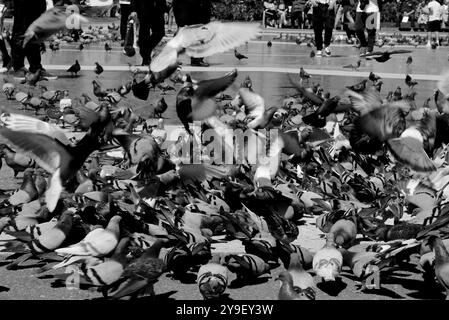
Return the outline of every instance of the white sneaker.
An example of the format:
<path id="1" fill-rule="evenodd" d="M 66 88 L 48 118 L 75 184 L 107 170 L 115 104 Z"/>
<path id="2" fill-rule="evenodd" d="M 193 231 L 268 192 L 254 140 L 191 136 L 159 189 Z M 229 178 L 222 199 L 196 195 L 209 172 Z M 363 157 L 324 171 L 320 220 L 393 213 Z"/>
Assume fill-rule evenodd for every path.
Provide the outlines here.
<path id="1" fill-rule="evenodd" d="M 331 56 L 331 52 L 329 48 L 330 47 L 326 47 L 324 50 L 324 54 L 327 56 Z"/>
<path id="2" fill-rule="evenodd" d="M 0 74 L 2 74 L 8 72 L 9 69 L 5 67 L 1 67 L 0 70 Z"/>
<path id="3" fill-rule="evenodd" d="M 429 41 L 426 45 L 426 47 L 430 48 L 431 47 L 431 43 Z"/>
<path id="4" fill-rule="evenodd" d="M 316 52 L 316 56 L 322 56 L 322 51 L 321 50 L 317 50 Z"/>

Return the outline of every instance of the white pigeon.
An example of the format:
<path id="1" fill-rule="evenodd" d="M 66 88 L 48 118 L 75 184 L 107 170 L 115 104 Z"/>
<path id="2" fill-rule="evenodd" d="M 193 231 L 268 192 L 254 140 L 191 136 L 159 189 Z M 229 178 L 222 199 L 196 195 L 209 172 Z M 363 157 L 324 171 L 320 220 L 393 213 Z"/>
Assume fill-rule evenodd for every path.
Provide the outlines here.
<path id="1" fill-rule="evenodd" d="M 206 57 L 233 49 L 243 44 L 247 41 L 255 37 L 260 31 L 259 24 L 251 23 L 222 22 L 214 21 L 207 24 L 187 26 L 180 29 L 175 37 L 169 41 L 159 54 L 153 60 L 150 66 L 151 72 L 160 72 L 164 70 L 168 67 L 175 64 L 178 58 L 178 54 L 184 51 L 187 55 L 195 58 Z"/>
<path id="2" fill-rule="evenodd" d="M 109 254 L 115 249 L 119 241 L 120 233 L 120 225 L 121 216 L 113 216 L 109 222 L 106 229 L 101 228 L 95 229 L 87 234 L 83 240 L 75 244 L 68 247 L 56 249 L 55 252 L 61 255 L 84 256 L 101 257 Z"/>
<path id="3" fill-rule="evenodd" d="M 19 114 L 12 114 L 4 114 L 2 120 L 6 128 L 11 130 L 18 131 L 23 131 L 40 134 L 44 134 L 52 138 L 57 140 L 65 145 L 70 145 L 72 144 L 63 131 L 57 126 L 40 120 L 36 118 L 31 117 Z"/>

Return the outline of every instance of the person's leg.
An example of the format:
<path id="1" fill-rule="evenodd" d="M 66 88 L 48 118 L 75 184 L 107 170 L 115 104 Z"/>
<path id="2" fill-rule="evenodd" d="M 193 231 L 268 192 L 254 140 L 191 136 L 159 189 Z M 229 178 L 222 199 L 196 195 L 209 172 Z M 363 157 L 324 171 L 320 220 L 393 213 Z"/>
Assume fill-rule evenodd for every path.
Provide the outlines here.
<path id="1" fill-rule="evenodd" d="M 335 17 L 334 10 L 327 10 L 326 14 L 325 15 L 324 30 L 325 28 L 324 44 L 325 50 L 328 55 L 330 55 L 330 51 L 329 47 L 331 42 L 333 31 L 333 30 L 335 23 Z"/>
<path id="2" fill-rule="evenodd" d="M 300 11 L 302 12 L 298 12 L 298 27 L 299 29 L 303 29 L 304 27 L 304 12 Z"/>
<path id="3" fill-rule="evenodd" d="M 40 69 L 42 69 L 40 47 L 40 42 L 31 40 L 26 46 L 25 49 L 25 54 L 30 65 L 29 71 L 33 73 Z M 25 23 L 27 27 L 33 23 L 40 15 L 46 11 L 46 0 L 32 0 L 36 2 L 34 2 L 33 10 L 27 10 L 29 11 L 26 15 Z"/>
<path id="4" fill-rule="evenodd" d="M 3 64 L 3 68 L 8 68 L 11 62 L 11 58 L 7 49 L 4 39 L 0 39 L 0 50 L 2 57 Z"/>
<path id="5" fill-rule="evenodd" d="M 361 48 L 365 48 L 361 50 L 366 52 L 366 48 L 368 44 L 365 35 L 365 24 L 366 18 L 365 13 L 361 12 L 356 12 L 356 18 L 354 26 L 355 31 L 354 29 L 356 35 L 360 42 Z"/>
<path id="6" fill-rule="evenodd" d="M 338 24 L 343 21 L 341 21 L 343 16 L 343 7 L 342 5 L 338 5 L 338 7 L 336 15 L 334 28 L 337 29 L 338 25 Z"/>
<path id="7" fill-rule="evenodd" d="M 162 12 L 155 14 L 153 18 L 151 20 L 151 34 L 149 39 L 150 55 L 152 51 L 155 47 L 156 47 L 165 35 L 165 25 L 164 14 L 165 13 Z"/>
<path id="8" fill-rule="evenodd" d="M 138 41 L 139 51 L 142 58 L 142 65 L 149 65 L 151 58 L 151 51 L 152 49 L 150 44 L 151 30 L 151 22 L 149 17 L 138 12 L 138 17 L 140 25 L 139 28 L 139 34 Z"/>
<path id="9" fill-rule="evenodd" d="M 313 14 L 313 19 L 312 19 L 314 34 L 315 40 L 315 44 L 317 48 L 318 51 L 321 51 L 323 48 L 323 35 L 322 35 L 324 27 L 323 18 L 323 12 L 322 7 L 323 6 L 319 5 L 316 7 L 314 7 Z"/>
<path id="10" fill-rule="evenodd" d="M 14 0 L 14 20 L 12 33 L 11 46 L 12 64 L 14 71 L 17 71 L 23 69 L 25 65 L 24 63 L 25 59 L 25 53 L 22 47 L 22 37 L 25 32 L 27 28 L 25 17 L 26 11 L 26 1 L 22 0 Z"/>
<path id="11" fill-rule="evenodd" d="M 120 30 L 121 40 L 124 41 L 125 41 L 126 35 L 128 18 L 131 12 L 131 7 L 130 5 L 122 4 L 120 10 L 121 15 L 120 22 Z"/>
<path id="12" fill-rule="evenodd" d="M 375 43 L 376 35 L 376 29 L 371 29 L 367 31 L 368 35 L 367 48 L 367 52 L 373 52 Z"/>

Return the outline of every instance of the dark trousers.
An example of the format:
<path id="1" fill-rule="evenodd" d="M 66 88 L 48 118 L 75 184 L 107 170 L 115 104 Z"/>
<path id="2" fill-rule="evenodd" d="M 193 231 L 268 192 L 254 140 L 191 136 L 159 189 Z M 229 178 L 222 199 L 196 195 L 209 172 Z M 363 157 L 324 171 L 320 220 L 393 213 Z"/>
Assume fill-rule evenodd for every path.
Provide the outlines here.
<path id="1" fill-rule="evenodd" d="M 151 51 L 155 48 L 165 35 L 165 27 L 164 12 L 155 12 L 150 15 L 144 14 L 137 12 L 139 20 L 140 25 L 139 36 L 139 44 L 140 54 L 144 62 L 151 60 Z"/>
<path id="2" fill-rule="evenodd" d="M 303 12 L 299 11 L 296 11 L 291 13 L 291 22 L 292 28 L 295 28 L 296 26 L 296 22 L 299 23 L 297 24 L 298 28 L 302 28 L 303 24 Z"/>
<path id="3" fill-rule="evenodd" d="M 4 39 L 0 39 L 0 50 L 2 57 L 3 67 L 8 67 L 11 61 L 11 58 L 7 49 L 6 44 Z"/>
<path id="4" fill-rule="evenodd" d="M 11 48 L 13 69 L 16 71 L 24 67 L 25 56 L 30 64 L 30 72 L 35 72 L 42 67 L 41 63 L 40 46 L 39 41 L 31 40 L 23 49 L 22 46 L 24 37 L 23 37 L 27 29 L 42 13 L 46 11 L 46 0 L 14 0 L 14 19 Z"/>
<path id="5" fill-rule="evenodd" d="M 125 41 L 126 35 L 128 18 L 131 12 L 131 5 L 121 4 L 120 7 L 121 20 L 120 23 L 120 30 L 121 40 Z"/>
<path id="6" fill-rule="evenodd" d="M 315 7 L 313 7 L 313 26 L 317 50 L 323 50 L 323 29 L 324 31 L 324 46 L 328 47 L 330 44 L 335 21 L 335 10 L 328 10 L 328 5 L 319 4 Z"/>
<path id="7" fill-rule="evenodd" d="M 373 51 L 375 43 L 376 34 L 376 30 L 375 28 L 369 29 L 367 29 L 368 39 L 367 41 L 365 34 L 366 25 L 366 21 L 370 13 L 360 12 L 356 12 L 355 28 L 355 32 L 360 42 L 362 48 L 363 47 L 367 47 L 368 52 L 369 51 Z"/>

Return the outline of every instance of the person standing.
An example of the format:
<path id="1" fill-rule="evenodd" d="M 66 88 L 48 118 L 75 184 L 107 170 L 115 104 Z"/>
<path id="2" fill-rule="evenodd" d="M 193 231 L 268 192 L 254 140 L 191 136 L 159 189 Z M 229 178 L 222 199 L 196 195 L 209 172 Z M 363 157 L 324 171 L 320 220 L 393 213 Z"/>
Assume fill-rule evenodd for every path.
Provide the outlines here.
<path id="1" fill-rule="evenodd" d="M 435 37 L 435 44 L 439 46 L 439 33 L 441 29 L 442 17 L 443 14 L 441 5 L 437 0 L 432 0 L 422 9 L 428 16 L 427 28 L 428 38 L 427 47 L 431 47 L 432 35 L 436 36 Z"/>
<path id="2" fill-rule="evenodd" d="M 151 62 L 151 55 L 154 48 L 155 48 L 165 35 L 165 22 L 164 15 L 166 11 L 166 0 L 131 0 L 131 12 L 130 17 L 139 19 L 139 30 L 138 43 L 142 60 L 142 66 L 149 66 Z"/>
<path id="3" fill-rule="evenodd" d="M 40 42 L 33 39 L 23 48 L 24 35 L 29 26 L 47 10 L 47 2 L 50 9 L 53 5 L 52 1 L 40 0 L 13 0 L 14 10 L 14 20 L 12 32 L 11 50 L 12 58 L 12 65 L 14 72 L 14 77 L 23 80 L 27 72 L 35 73 L 40 69 L 41 76 L 53 81 L 56 77 L 45 70 L 41 64 Z M 26 69 L 24 62 L 26 57 L 30 65 L 29 70 Z"/>
<path id="4" fill-rule="evenodd" d="M 369 53 L 373 52 L 374 47 L 376 38 L 376 33 L 380 26 L 380 13 L 378 1 L 381 0 L 363 0 L 358 3 L 356 10 L 356 17 L 354 27 L 355 32 L 360 42 L 360 55 L 363 56 Z M 365 29 L 368 36 L 368 40 L 365 35 Z"/>
<path id="5" fill-rule="evenodd" d="M 325 55 L 326 56 L 331 56 L 330 46 L 332 35 L 333 30 L 335 22 L 336 10 L 336 0 L 308 0 L 312 6 L 313 10 L 313 15 L 312 20 L 316 46 L 317 50 L 316 55 L 319 56 Z M 324 31 L 324 42 L 323 39 L 323 29 Z M 322 49 L 324 44 L 324 50 Z"/>
<path id="6" fill-rule="evenodd" d="M 120 9 L 120 27 L 121 45 L 124 46 L 124 42 L 126 37 L 127 28 L 128 18 L 131 13 L 131 0 L 121 0 L 119 1 Z"/>
<path id="7" fill-rule="evenodd" d="M 211 16 L 212 6 L 210 0 L 173 0 L 172 4 L 173 6 L 173 11 L 176 23 L 179 28 L 186 26 L 198 24 L 206 24 L 210 22 Z M 191 57 L 191 66 L 209 67 L 209 64 L 204 61 L 204 58 L 195 58 Z"/>
<path id="8" fill-rule="evenodd" d="M 291 22 L 293 28 L 295 28 L 297 21 L 298 29 L 303 29 L 304 19 L 304 11 L 306 0 L 294 0 L 292 5 Z"/>

